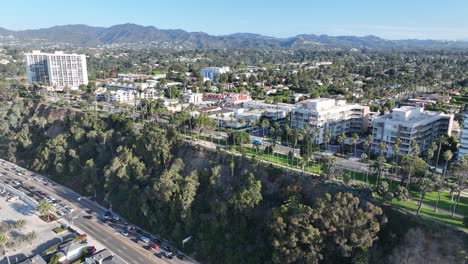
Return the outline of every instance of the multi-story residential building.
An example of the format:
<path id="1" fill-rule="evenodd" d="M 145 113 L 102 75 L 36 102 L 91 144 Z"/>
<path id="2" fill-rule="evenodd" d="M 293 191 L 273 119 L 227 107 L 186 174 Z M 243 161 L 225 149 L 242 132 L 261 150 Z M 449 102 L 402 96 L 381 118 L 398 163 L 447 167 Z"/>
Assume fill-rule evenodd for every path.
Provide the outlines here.
<path id="1" fill-rule="evenodd" d="M 291 113 L 291 128 L 307 129 L 309 132 L 320 129 L 317 139 L 317 144 L 323 144 L 325 135 L 329 130 L 331 134 L 331 139 L 335 139 L 340 135 L 344 133 L 360 133 L 365 132 L 368 127 L 368 119 L 369 107 L 356 104 L 348 104 L 343 100 L 338 100 L 326 98 L 321 98 L 315 99 L 306 100 L 296 104 Z"/>
<path id="2" fill-rule="evenodd" d="M 190 91 L 183 93 L 183 102 L 186 103 L 197 105 L 202 103 L 203 101 L 203 94 L 201 93 L 193 93 Z"/>
<path id="3" fill-rule="evenodd" d="M 380 153 L 379 146 L 381 142 L 386 142 L 387 148 L 384 152 L 385 156 L 389 157 L 394 155 L 392 148 L 397 138 L 400 138 L 401 142 L 399 154 L 411 154 L 411 141 L 415 140 L 419 147 L 420 153 L 424 153 L 428 149 L 432 142 L 442 135 L 446 135 L 450 136 L 453 122 L 453 115 L 439 112 L 427 111 L 420 107 L 406 106 L 400 108 L 395 108 L 392 113 L 377 117 L 373 121 L 373 129 L 372 133 L 374 141 L 371 148 L 374 153 Z"/>
<path id="4" fill-rule="evenodd" d="M 461 126 L 461 131 L 459 141 L 460 139 L 460 143 L 458 151 L 458 160 L 460 160 L 464 155 L 468 155 L 468 106 L 466 106 L 463 113 L 463 122 Z"/>
<path id="5" fill-rule="evenodd" d="M 111 102 L 126 103 L 130 103 L 134 102 L 135 98 L 135 96 L 137 92 L 133 91 L 119 90 L 115 90 L 117 91 L 110 91 L 108 101 Z"/>
<path id="6" fill-rule="evenodd" d="M 230 68 L 228 67 L 206 67 L 201 70 L 201 73 L 202 77 L 210 79 L 212 81 L 217 81 L 216 79 L 216 75 L 225 73 L 230 72 Z"/>
<path id="7" fill-rule="evenodd" d="M 247 109 L 258 109 L 263 110 L 263 116 L 269 119 L 276 120 L 284 118 L 289 114 L 294 106 L 294 105 L 290 104 L 280 103 L 271 104 L 261 100 L 254 100 L 246 102 L 243 103 L 243 107 Z"/>
<path id="8" fill-rule="evenodd" d="M 57 51 L 53 54 L 49 53 L 43 53 L 39 51 L 34 51 L 31 53 L 25 53 L 28 79 L 30 84 L 35 83 L 42 83 L 59 88 L 64 88 L 66 87 L 74 89 L 78 88 L 82 84 L 88 84 L 88 78 L 86 62 L 86 56 L 81 54 L 65 54 L 61 51 Z"/>

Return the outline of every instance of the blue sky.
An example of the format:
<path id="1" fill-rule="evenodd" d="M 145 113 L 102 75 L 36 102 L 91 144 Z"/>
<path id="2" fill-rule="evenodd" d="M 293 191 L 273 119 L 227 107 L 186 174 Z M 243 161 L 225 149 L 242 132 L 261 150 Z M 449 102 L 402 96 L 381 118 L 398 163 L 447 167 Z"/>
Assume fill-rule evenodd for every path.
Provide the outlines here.
<path id="1" fill-rule="evenodd" d="M 16 30 L 37 28 L 68 24 L 85 24 L 95 26 L 108 26 L 125 23 L 134 23 L 144 25 L 151 25 L 164 29 L 183 29 L 189 31 L 202 31 L 211 34 L 220 35 L 241 32 L 248 32 L 280 37 L 286 37 L 304 33 L 339 35 L 356 35 L 361 36 L 371 34 L 390 39 L 414 38 L 451 39 L 461 39 L 468 40 L 468 0 L 341 0 L 217 0 L 164 0 L 60 0 L 0 0 L 0 27 Z"/>

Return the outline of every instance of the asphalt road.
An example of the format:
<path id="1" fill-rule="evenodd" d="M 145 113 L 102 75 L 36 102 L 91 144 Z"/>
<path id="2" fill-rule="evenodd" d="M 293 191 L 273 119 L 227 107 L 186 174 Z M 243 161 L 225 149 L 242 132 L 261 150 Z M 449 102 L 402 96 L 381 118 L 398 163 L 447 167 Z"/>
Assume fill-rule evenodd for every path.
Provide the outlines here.
<path id="1" fill-rule="evenodd" d="M 120 234 L 120 228 L 116 225 L 110 225 L 98 220 L 98 216 L 104 213 L 106 209 L 63 186 L 53 183 L 44 176 L 36 174 L 32 177 L 33 173 L 28 171 L 25 175 L 18 175 L 16 171 L 11 168 L 24 169 L 0 158 L 0 173 L 2 174 L 0 178 L 18 180 L 23 180 L 23 186 L 33 186 L 36 190 L 40 190 L 61 200 L 74 209 L 71 216 L 71 228 L 75 227 L 92 237 L 99 242 L 125 262 L 129 264 L 160 263 L 197 263 L 187 258 L 183 261 L 175 257 L 171 260 L 166 258 L 158 258 L 154 254 L 161 250 L 148 249 L 148 245 L 139 240 L 137 234 L 134 235 L 130 234 L 126 237 Z M 87 219 L 82 216 L 88 215 L 85 210 L 92 210 L 94 215 L 92 219 Z M 47 185 L 37 180 L 40 176 L 50 182 Z M 68 221 L 68 216 L 63 219 Z"/>

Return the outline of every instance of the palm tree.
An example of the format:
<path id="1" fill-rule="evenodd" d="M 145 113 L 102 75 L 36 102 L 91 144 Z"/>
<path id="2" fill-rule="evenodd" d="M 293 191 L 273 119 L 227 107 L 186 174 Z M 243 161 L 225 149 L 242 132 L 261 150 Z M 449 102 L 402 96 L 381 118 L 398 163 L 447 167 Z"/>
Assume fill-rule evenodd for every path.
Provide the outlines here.
<path id="1" fill-rule="evenodd" d="M 47 222 L 50 222 L 50 214 L 54 212 L 55 212 L 55 207 L 45 199 L 42 199 L 37 206 L 37 209 L 40 214 L 44 217 L 47 216 Z"/>
<path id="2" fill-rule="evenodd" d="M 359 135 L 356 133 L 354 133 L 351 138 L 350 140 L 351 142 L 354 146 L 354 157 L 356 157 L 357 145 L 357 143 L 359 139 Z"/>
<path id="3" fill-rule="evenodd" d="M 432 190 L 433 188 L 433 184 L 432 180 L 426 177 L 422 178 L 421 178 L 418 183 L 418 188 L 420 191 L 420 199 L 418 200 L 418 204 L 417 215 L 419 215 L 420 211 L 422 205 L 427 192 Z"/>
<path id="4" fill-rule="evenodd" d="M 417 144 L 416 140 L 411 140 L 410 145 L 410 155 L 412 155 L 416 158 L 419 154 L 420 150 L 418 145 Z M 409 189 L 409 186 L 411 182 L 411 178 L 412 172 L 413 167 L 411 165 L 408 173 L 408 177 L 406 185 L 406 189 L 410 190 Z"/>
<path id="5" fill-rule="evenodd" d="M 330 130 L 326 130 L 324 138 L 324 142 L 326 146 L 326 149 L 330 150 L 329 149 L 329 145 L 331 138 L 331 132 Z"/>
<path id="6" fill-rule="evenodd" d="M 9 239 L 7 234 L 0 234 L 0 245 L 2 245 L 3 249 L 3 253 L 4 251 L 6 255 L 6 243 L 7 243 Z M 8 256 L 6 256 L 8 263 L 9 264 L 10 264 L 10 262 Z"/>
<path id="7" fill-rule="evenodd" d="M 392 150 L 394 157 L 394 161 L 395 165 L 394 172 L 396 178 L 398 175 L 398 160 L 400 148 L 401 143 L 401 139 L 399 138 L 398 137 L 395 141 L 394 145 L 392 146 Z"/>
<path id="8" fill-rule="evenodd" d="M 371 155 L 370 156 L 372 141 L 373 143 L 373 137 L 372 135 L 368 135 L 365 142 L 364 141 L 364 146 L 367 148 L 368 154 L 369 159 Z"/>
<path id="9" fill-rule="evenodd" d="M 361 160 L 367 163 L 368 163 L 368 157 L 366 153 L 362 153 L 361 156 Z M 366 171 L 366 176 L 365 183 L 368 184 L 368 168 Z"/>
<path id="10" fill-rule="evenodd" d="M 452 150 L 448 150 L 443 153 L 443 157 L 446 162 L 445 165 L 442 178 L 441 180 L 441 184 L 438 190 L 436 205 L 435 204 L 434 212 L 437 212 L 440 200 L 440 195 L 441 191 L 444 187 L 446 173 L 449 161 L 453 158 L 453 153 L 450 151 Z"/>
<path id="11" fill-rule="evenodd" d="M 438 143 L 439 143 L 437 156 L 436 161 L 435 168 L 436 170 L 439 162 L 439 160 L 442 147 L 442 145 L 446 145 L 448 144 L 448 140 L 447 136 L 443 135 L 441 136 L 437 139 Z"/>
<path id="12" fill-rule="evenodd" d="M 344 133 L 340 135 L 337 140 L 338 142 L 339 144 L 340 142 L 342 154 L 344 155 L 344 143 L 346 140 L 347 139 L 346 134 L 345 135 Z"/>
<path id="13" fill-rule="evenodd" d="M 383 162 L 385 161 L 384 154 L 386 153 L 384 153 L 387 148 L 387 144 L 385 142 L 381 141 L 379 144 L 379 150 L 380 156 L 378 159 L 378 175 L 376 183 L 377 186 L 379 186 L 379 183 L 381 178 L 383 167 Z"/>

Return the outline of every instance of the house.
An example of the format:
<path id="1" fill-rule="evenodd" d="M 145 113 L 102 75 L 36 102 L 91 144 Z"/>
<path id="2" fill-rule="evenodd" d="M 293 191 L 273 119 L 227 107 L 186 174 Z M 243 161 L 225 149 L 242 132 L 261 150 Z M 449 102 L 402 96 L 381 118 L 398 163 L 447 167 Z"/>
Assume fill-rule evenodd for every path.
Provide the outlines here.
<path id="1" fill-rule="evenodd" d="M 82 244 L 76 241 L 69 241 L 59 245 L 60 255 L 59 261 L 62 262 L 75 260 L 81 257 L 83 253 L 83 248 L 87 247 L 86 246 L 85 244 Z"/>
<path id="2" fill-rule="evenodd" d="M 17 263 L 19 264 L 47 264 L 47 262 L 39 255 L 37 255 L 27 259 L 20 262 Z"/>

